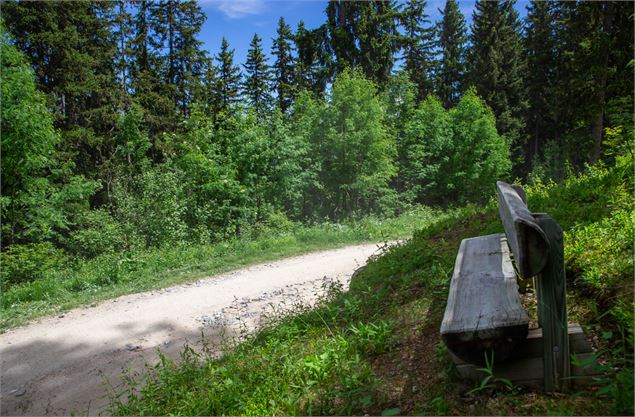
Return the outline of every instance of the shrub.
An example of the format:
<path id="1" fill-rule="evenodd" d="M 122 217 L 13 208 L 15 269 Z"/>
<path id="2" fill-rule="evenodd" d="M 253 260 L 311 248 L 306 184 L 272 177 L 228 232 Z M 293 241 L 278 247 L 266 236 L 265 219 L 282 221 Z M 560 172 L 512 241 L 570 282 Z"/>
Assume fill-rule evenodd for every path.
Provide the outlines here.
<path id="1" fill-rule="evenodd" d="M 67 243 L 70 250 L 75 253 L 85 257 L 94 257 L 106 253 L 111 253 L 122 250 L 126 247 L 125 240 L 121 224 L 116 221 L 106 210 L 100 209 L 96 209 L 82 213 L 77 222 L 78 230 L 72 233 Z"/>
<path id="2" fill-rule="evenodd" d="M 62 268 L 69 260 L 63 251 L 54 247 L 49 241 L 44 243 L 16 244 L 11 246 L 6 250 L 0 253 L 1 266 L 0 273 L 2 284 L 2 289 L 5 290 L 9 287 L 14 284 L 30 282 L 40 279 L 44 276 L 47 270 L 58 269 Z"/>

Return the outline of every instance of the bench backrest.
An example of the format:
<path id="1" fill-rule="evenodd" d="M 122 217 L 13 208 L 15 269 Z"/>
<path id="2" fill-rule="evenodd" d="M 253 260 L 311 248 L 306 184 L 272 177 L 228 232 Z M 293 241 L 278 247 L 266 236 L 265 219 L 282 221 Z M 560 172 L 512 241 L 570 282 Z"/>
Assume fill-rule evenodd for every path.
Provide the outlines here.
<path id="1" fill-rule="evenodd" d="M 524 278 L 529 278 L 541 273 L 547 261 L 549 249 L 549 242 L 545 233 L 537 223 L 534 217 L 527 207 L 524 192 L 521 187 L 508 184 L 498 180 L 497 185 L 498 204 L 500 217 L 504 227 L 508 242 L 512 252 L 519 275 Z"/>

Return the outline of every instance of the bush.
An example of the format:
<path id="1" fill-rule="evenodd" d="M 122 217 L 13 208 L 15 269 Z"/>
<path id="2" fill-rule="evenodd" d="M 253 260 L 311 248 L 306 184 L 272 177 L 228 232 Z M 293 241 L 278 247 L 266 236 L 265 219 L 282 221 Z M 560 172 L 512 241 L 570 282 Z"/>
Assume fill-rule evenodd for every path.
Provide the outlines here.
<path id="1" fill-rule="evenodd" d="M 31 282 L 42 278 L 48 270 L 59 269 L 69 262 L 65 252 L 56 248 L 49 242 L 44 243 L 16 244 L 10 246 L 7 250 L 0 253 L 1 267 L 0 274 L 3 291 L 15 284 L 22 283 Z"/>
<path id="2" fill-rule="evenodd" d="M 75 253 L 85 257 L 94 257 L 106 253 L 112 253 L 122 250 L 126 247 L 122 226 L 105 210 L 100 209 L 96 209 L 85 212 L 80 215 L 77 223 L 78 229 L 74 232 L 68 240 L 67 244 L 70 250 Z"/>

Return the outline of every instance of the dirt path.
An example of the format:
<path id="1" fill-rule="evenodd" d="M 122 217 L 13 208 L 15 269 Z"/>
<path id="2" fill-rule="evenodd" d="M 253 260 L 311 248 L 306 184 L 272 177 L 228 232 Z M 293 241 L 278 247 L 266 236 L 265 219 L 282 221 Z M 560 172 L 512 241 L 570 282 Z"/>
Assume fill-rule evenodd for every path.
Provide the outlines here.
<path id="1" fill-rule="evenodd" d="M 98 414 L 107 405 L 106 384 L 118 387 L 122 370 L 142 371 L 144 362 L 153 363 L 157 358 L 157 348 L 175 358 L 186 342 L 194 346 L 200 346 L 202 333 L 208 342 L 218 340 L 220 333 L 234 333 L 242 326 L 253 329 L 263 314 L 289 306 L 296 302 L 310 302 L 324 292 L 324 280 L 339 281 L 347 287 L 351 274 L 379 249 L 376 243 L 314 253 L 255 266 L 171 288 L 126 296 L 103 302 L 94 307 L 76 309 L 58 317 L 46 318 L 22 328 L 12 330 L 0 336 L 1 380 L 0 415 L 23 415 Z"/>

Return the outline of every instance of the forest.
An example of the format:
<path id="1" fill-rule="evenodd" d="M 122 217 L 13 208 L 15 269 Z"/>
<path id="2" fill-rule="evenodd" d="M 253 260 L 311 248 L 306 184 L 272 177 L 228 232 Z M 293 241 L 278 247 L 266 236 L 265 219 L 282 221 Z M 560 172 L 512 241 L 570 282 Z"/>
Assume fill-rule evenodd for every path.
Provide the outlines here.
<path id="1" fill-rule="evenodd" d="M 256 226 L 285 220 L 312 223 L 372 215 L 393 216 L 416 204 L 447 206 L 483 201 L 491 195 L 495 179 L 559 180 L 599 160 L 610 163 L 617 155 L 632 152 L 633 76 L 633 4 L 628 2 L 532 2 L 522 22 L 511 2 L 477 2 L 469 31 L 456 1 L 447 0 L 440 22 L 429 22 L 425 1 L 327 2 L 323 26 L 308 29 L 301 23 L 293 30 L 280 18 L 270 61 L 255 33 L 243 69 L 236 66 L 230 42 L 224 39 L 217 52 L 203 50 L 197 36 L 206 18 L 197 2 L 168 0 L 152 2 L 5 2 L 2 7 L 2 255 L 37 263 L 44 256 L 68 255 L 86 257 L 185 242 L 208 243 L 248 234 Z M 28 271 L 9 270 L 2 282 L 29 280 Z"/>
<path id="2" fill-rule="evenodd" d="M 476 1 L 469 21 L 457 0 L 446 0 L 435 22 L 427 0 L 325 1 L 322 25 L 292 27 L 280 16 L 271 52 L 264 50 L 262 38 L 255 32 L 242 66 L 227 38 L 214 51 L 206 50 L 199 36 L 207 18 L 196 0 L 35 2 L 8 0 L 0 7 L 1 145 L 1 332 L 37 317 L 127 293 L 154 289 L 262 260 L 351 243 L 413 237 L 369 264 L 348 293 L 338 293 L 318 307 L 265 330 L 222 362 L 207 357 L 205 368 L 186 349 L 180 367 L 163 360 L 144 392 L 131 388 L 128 404 L 114 402 L 114 414 L 379 414 L 383 412 L 415 414 L 573 414 L 633 414 L 633 271 L 634 45 L 635 3 L 616 1 L 530 1 L 522 18 L 514 1 Z M 456 390 L 440 343 L 422 347 L 409 340 L 409 314 L 426 317 L 418 330 L 436 335 L 458 244 L 463 237 L 500 231 L 492 203 L 497 179 L 526 185 L 531 210 L 549 212 L 565 229 L 565 258 L 572 318 L 590 325 L 606 375 L 599 390 L 555 399 L 516 392 L 470 404 Z M 398 400 L 385 387 L 402 383 L 389 378 L 414 372 L 403 361 L 381 362 L 397 343 L 406 354 L 425 355 L 429 385 Z M 314 365 L 326 357 L 322 375 L 307 382 L 307 361 Z M 200 387 L 215 395 L 191 396 Z M 260 363 L 270 359 L 284 370 Z"/>

